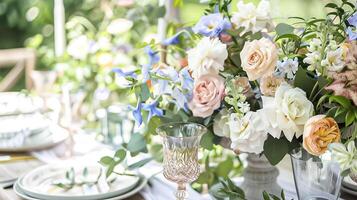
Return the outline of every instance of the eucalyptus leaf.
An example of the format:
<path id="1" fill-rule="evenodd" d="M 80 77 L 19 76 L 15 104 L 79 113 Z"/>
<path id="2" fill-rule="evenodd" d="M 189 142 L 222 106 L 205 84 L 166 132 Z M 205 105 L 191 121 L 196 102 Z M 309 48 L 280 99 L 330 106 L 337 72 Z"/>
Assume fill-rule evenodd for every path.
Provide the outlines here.
<path id="1" fill-rule="evenodd" d="M 290 25 L 283 23 L 279 23 L 275 28 L 275 30 L 277 34 L 277 35 L 281 36 L 282 35 L 289 34 L 293 33 L 294 29 L 295 28 Z"/>
<path id="2" fill-rule="evenodd" d="M 128 143 L 127 147 L 128 151 L 132 152 L 133 153 L 143 152 L 147 150 L 146 147 L 146 141 L 144 137 L 144 136 L 139 133 L 133 133 Z"/>
<path id="3" fill-rule="evenodd" d="M 107 166 L 113 163 L 114 162 L 113 158 L 108 156 L 105 156 L 100 159 L 100 163 Z"/>

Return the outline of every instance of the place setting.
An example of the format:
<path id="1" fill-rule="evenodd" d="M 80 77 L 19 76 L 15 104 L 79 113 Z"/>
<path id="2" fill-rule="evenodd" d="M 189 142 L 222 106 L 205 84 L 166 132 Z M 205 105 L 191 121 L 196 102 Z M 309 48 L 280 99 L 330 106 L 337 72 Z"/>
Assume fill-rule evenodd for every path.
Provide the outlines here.
<path id="1" fill-rule="evenodd" d="M 35 169 L 18 179 L 14 185 L 14 190 L 17 195 L 24 199 L 33 200 L 100 200 L 118 200 L 127 198 L 135 194 L 146 186 L 147 180 L 144 176 L 134 172 L 128 172 L 122 175 L 114 174 L 106 178 L 105 171 L 99 164 L 85 167 L 77 164 L 50 164 Z"/>

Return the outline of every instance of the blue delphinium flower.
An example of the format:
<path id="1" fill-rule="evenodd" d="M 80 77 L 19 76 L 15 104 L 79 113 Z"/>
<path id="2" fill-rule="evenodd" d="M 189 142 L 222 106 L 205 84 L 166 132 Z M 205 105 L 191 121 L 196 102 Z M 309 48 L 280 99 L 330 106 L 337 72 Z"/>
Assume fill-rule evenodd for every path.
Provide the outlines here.
<path id="1" fill-rule="evenodd" d="M 357 40 L 357 32 L 356 28 L 348 27 L 347 29 L 347 33 L 350 41 Z"/>
<path id="2" fill-rule="evenodd" d="M 160 58 L 158 54 L 158 52 L 156 52 L 152 49 L 151 48 L 150 46 L 146 46 L 145 49 L 144 49 L 146 53 L 149 57 L 149 65 L 151 65 L 155 64 L 159 62 Z"/>
<path id="3" fill-rule="evenodd" d="M 143 104 L 143 109 L 149 112 L 148 115 L 147 121 L 151 121 L 149 120 L 154 116 L 163 116 L 163 110 L 158 108 L 157 106 L 158 102 L 156 101 L 151 102 L 153 103 L 147 104 Z"/>
<path id="4" fill-rule="evenodd" d="M 152 65 L 148 64 L 146 64 L 142 66 L 142 74 L 143 78 L 142 82 L 147 82 L 150 78 L 150 72 L 152 68 Z"/>
<path id="5" fill-rule="evenodd" d="M 181 86 L 183 90 L 192 91 L 193 89 L 193 84 L 194 82 L 187 68 L 182 69 L 179 73 L 180 80 L 181 82 Z"/>
<path id="6" fill-rule="evenodd" d="M 349 24 L 355 27 L 357 27 L 357 12 L 353 14 L 348 20 Z"/>
<path id="7" fill-rule="evenodd" d="M 140 102 L 138 102 L 137 107 L 133 109 L 132 113 L 135 120 L 138 124 L 140 126 L 142 123 L 142 113 L 141 115 L 142 103 Z"/>
<path id="8" fill-rule="evenodd" d="M 161 43 L 166 46 L 170 45 L 174 45 L 179 43 L 180 42 L 179 39 L 180 34 L 183 33 L 182 31 L 177 33 L 176 34 L 169 38 L 166 39 Z"/>
<path id="9" fill-rule="evenodd" d="M 131 77 L 135 79 L 137 78 L 137 76 L 135 72 L 136 71 L 130 71 L 126 72 L 119 68 L 116 68 L 112 70 L 114 72 L 118 75 L 122 77 Z"/>
<path id="10" fill-rule="evenodd" d="M 231 29 L 232 26 L 228 19 L 224 18 L 223 17 L 220 13 L 213 13 L 215 14 L 211 14 L 201 17 L 198 23 L 193 27 L 193 31 L 202 35 L 209 37 L 218 37 L 222 32 L 226 30 Z"/>
<path id="11" fill-rule="evenodd" d="M 347 28 L 346 32 L 347 32 L 349 39 L 349 40 L 353 41 L 351 40 L 357 40 L 357 12 L 351 16 L 348 20 L 348 22 L 351 26 Z M 351 27 L 352 26 L 354 27 Z"/>
<path id="12" fill-rule="evenodd" d="M 157 68 L 152 72 L 155 74 L 160 77 L 156 79 L 152 79 L 152 83 L 154 88 L 154 94 L 157 96 L 159 96 L 163 94 L 171 94 L 172 92 L 172 88 L 169 83 L 176 83 L 179 81 L 179 77 L 177 71 L 172 67 L 167 67 L 163 69 Z"/>

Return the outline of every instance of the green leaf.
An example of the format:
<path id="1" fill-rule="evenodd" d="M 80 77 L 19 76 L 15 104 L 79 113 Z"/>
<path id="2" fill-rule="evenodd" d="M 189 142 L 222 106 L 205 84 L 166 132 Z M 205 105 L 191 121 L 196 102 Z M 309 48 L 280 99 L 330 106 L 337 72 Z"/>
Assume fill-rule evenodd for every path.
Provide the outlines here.
<path id="1" fill-rule="evenodd" d="M 329 98 L 329 95 L 325 95 L 323 96 L 319 99 L 316 107 L 319 108 L 323 102 L 325 102 L 326 99 Z"/>
<path id="2" fill-rule="evenodd" d="M 281 196 L 282 200 L 285 200 L 285 194 L 283 189 L 281 192 Z"/>
<path id="3" fill-rule="evenodd" d="M 205 171 L 201 173 L 196 181 L 197 183 L 202 184 L 206 184 L 211 185 L 213 183 L 214 179 L 214 175 L 212 171 Z"/>
<path id="4" fill-rule="evenodd" d="M 139 133 L 133 133 L 131 137 L 129 142 L 127 146 L 128 151 L 132 152 L 133 153 L 144 152 L 146 149 L 146 142 L 144 136 Z"/>
<path id="5" fill-rule="evenodd" d="M 270 198 L 269 194 L 265 191 L 263 191 L 263 196 L 264 200 L 270 200 Z"/>
<path id="6" fill-rule="evenodd" d="M 157 162 L 162 162 L 163 160 L 163 145 L 161 144 L 153 144 L 152 146 L 151 144 L 150 151 L 149 149 L 150 153 Z"/>
<path id="7" fill-rule="evenodd" d="M 290 25 L 284 23 L 280 23 L 276 26 L 275 30 L 277 34 L 277 35 L 281 36 L 282 35 L 289 34 L 293 33 L 294 29 L 295 28 Z"/>
<path id="8" fill-rule="evenodd" d="M 328 110 L 326 114 L 326 116 L 330 117 L 334 117 L 336 112 L 337 112 L 338 107 L 336 106 L 337 107 L 333 107 Z"/>
<path id="9" fill-rule="evenodd" d="M 100 163 L 103 165 L 107 165 L 107 166 L 113 163 L 114 162 L 113 158 L 108 156 L 105 156 L 100 159 Z"/>
<path id="10" fill-rule="evenodd" d="M 346 127 L 353 123 L 355 120 L 355 116 L 353 111 L 351 110 L 349 111 L 348 111 L 346 116 L 345 119 L 345 125 Z"/>
<path id="11" fill-rule="evenodd" d="M 143 101 L 147 101 L 145 100 L 149 99 L 150 95 L 150 91 L 146 83 L 142 83 L 144 84 L 141 84 L 141 94 L 140 92 L 141 100 Z"/>
<path id="12" fill-rule="evenodd" d="M 227 178 L 229 174 L 230 170 L 231 171 L 233 167 L 233 161 L 231 157 L 228 158 L 224 161 L 218 164 L 215 170 L 217 175 L 220 177 Z"/>
<path id="13" fill-rule="evenodd" d="M 156 128 L 162 124 L 160 117 L 156 116 L 155 116 L 151 118 L 147 126 L 146 133 L 147 134 L 153 135 L 157 135 L 156 129 L 158 129 Z"/>
<path id="14" fill-rule="evenodd" d="M 124 149 L 120 149 L 118 150 L 117 150 L 114 156 L 116 158 L 115 162 L 116 160 L 116 163 L 120 163 L 121 162 L 125 159 L 126 155 L 126 151 Z"/>
<path id="15" fill-rule="evenodd" d="M 212 132 L 210 131 L 209 131 L 203 135 L 201 140 L 200 143 L 200 144 L 204 149 L 211 150 L 213 149 L 214 141 L 214 136 Z"/>
<path id="16" fill-rule="evenodd" d="M 345 97 L 341 96 L 337 96 L 333 95 L 334 96 L 330 96 L 329 99 L 329 103 L 335 102 L 341 105 L 345 108 L 347 109 L 351 107 L 351 103 L 350 100 Z"/>
<path id="17" fill-rule="evenodd" d="M 128 166 L 128 169 L 131 170 L 139 168 L 145 165 L 154 159 L 151 157 L 149 158 L 147 158 L 134 163 Z"/>
<path id="18" fill-rule="evenodd" d="M 280 36 L 276 38 L 276 42 L 277 41 L 281 39 L 291 39 L 296 41 L 300 41 L 298 40 L 302 39 L 298 36 L 294 34 L 283 34 L 285 35 L 280 35 Z"/>
<path id="19" fill-rule="evenodd" d="M 270 134 L 264 144 L 264 154 L 268 160 L 272 165 L 275 165 L 279 163 L 289 151 L 289 141 L 283 137 L 279 139 L 275 138 L 273 138 Z"/>
<path id="20" fill-rule="evenodd" d="M 336 8 L 339 6 L 334 3 L 329 3 L 324 6 L 327 8 Z"/>
<path id="21" fill-rule="evenodd" d="M 244 191 L 242 189 L 235 185 L 231 179 L 227 178 L 228 187 L 231 188 L 229 189 L 239 194 L 239 197 L 240 195 L 243 199 L 245 196 Z"/>
<path id="22" fill-rule="evenodd" d="M 297 87 L 298 87 L 305 91 L 307 95 L 307 97 L 309 97 L 311 92 L 312 92 L 313 88 L 316 83 L 317 80 L 309 76 L 308 72 L 301 67 L 300 66 L 296 74 L 294 82 L 294 86 Z"/>
<path id="23" fill-rule="evenodd" d="M 106 177 L 108 177 L 113 173 L 114 169 L 116 166 L 116 165 L 114 162 L 113 164 L 108 166 L 106 169 Z"/>

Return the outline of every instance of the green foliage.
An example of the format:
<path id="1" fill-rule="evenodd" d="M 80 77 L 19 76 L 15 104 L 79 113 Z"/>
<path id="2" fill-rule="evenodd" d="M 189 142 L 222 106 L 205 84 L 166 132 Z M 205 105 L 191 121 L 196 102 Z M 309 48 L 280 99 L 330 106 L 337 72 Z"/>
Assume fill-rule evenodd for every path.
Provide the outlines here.
<path id="1" fill-rule="evenodd" d="M 76 178 L 76 173 L 73 167 L 71 167 L 65 174 L 65 179 L 63 180 L 57 181 L 53 183 L 53 185 L 60 188 L 65 190 L 69 190 L 76 186 L 81 186 L 85 185 L 92 186 L 98 184 L 100 178 L 102 174 L 102 170 L 101 168 L 97 176 L 97 178 L 93 181 L 86 180 L 88 179 L 88 168 L 86 167 L 83 169 L 81 178 Z"/>
<path id="2" fill-rule="evenodd" d="M 221 179 L 219 184 L 211 189 L 210 192 L 213 196 L 219 200 L 222 200 L 227 198 L 230 200 L 246 200 L 246 198 L 243 190 L 236 185 L 231 179 L 227 178 L 228 179 Z"/>
<path id="3" fill-rule="evenodd" d="M 279 23 L 275 28 L 276 33 L 279 37 L 280 36 L 288 34 L 292 34 L 294 30 L 294 27 L 290 25 L 283 23 Z"/>
<path id="4" fill-rule="evenodd" d="M 136 133 L 132 134 L 130 139 L 127 145 L 127 150 L 134 154 L 141 152 L 147 152 L 146 143 L 146 141 L 143 135 L 139 133 Z"/>
<path id="5" fill-rule="evenodd" d="M 284 157 L 288 153 L 295 148 L 300 146 L 298 140 L 294 137 L 292 141 L 288 141 L 285 137 L 278 138 L 274 138 L 270 134 L 264 144 L 264 154 L 268 160 L 272 165 L 275 165 L 279 163 Z"/>
<path id="6" fill-rule="evenodd" d="M 273 194 L 269 194 L 268 192 L 264 191 L 263 192 L 263 199 L 266 200 L 283 200 L 287 199 L 285 197 L 284 191 L 282 189 L 280 196 L 280 198 L 277 196 Z"/>

